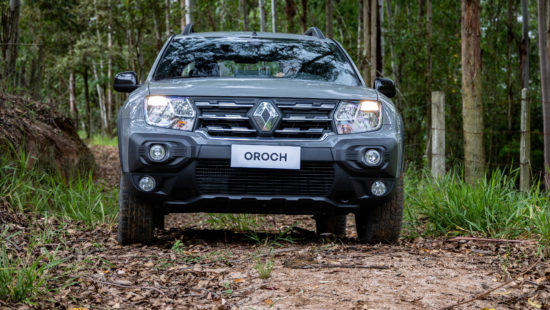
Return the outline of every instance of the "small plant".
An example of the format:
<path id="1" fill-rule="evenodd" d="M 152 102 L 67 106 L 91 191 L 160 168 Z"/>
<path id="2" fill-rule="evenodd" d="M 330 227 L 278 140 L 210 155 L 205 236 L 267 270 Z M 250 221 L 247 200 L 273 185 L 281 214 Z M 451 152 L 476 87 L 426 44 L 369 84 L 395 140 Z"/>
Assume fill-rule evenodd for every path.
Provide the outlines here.
<path id="1" fill-rule="evenodd" d="M 261 245 L 266 245 L 282 247 L 282 242 L 291 243 L 296 242 L 296 238 L 292 237 L 290 233 L 296 226 L 300 224 L 300 222 L 297 222 L 283 230 L 280 230 L 278 234 L 274 238 L 270 239 L 268 234 L 266 234 L 265 238 L 260 237 L 257 233 L 251 232 L 247 234 L 247 238 Z"/>
<path id="2" fill-rule="evenodd" d="M 224 289 L 225 287 L 224 293 L 229 295 L 233 293 L 233 289 L 230 288 L 230 284 L 229 282 L 225 282 L 223 283 Z"/>
<path id="3" fill-rule="evenodd" d="M 180 240 L 176 240 L 176 241 L 173 245 L 171 249 L 173 251 L 177 253 L 178 254 L 184 254 L 184 250 L 185 246 L 184 245 Z"/>
<path id="4" fill-rule="evenodd" d="M 211 228 L 216 229 L 225 229 L 237 231 L 251 231 L 259 228 L 264 222 L 264 217 L 260 215 L 242 214 L 219 214 L 209 213 L 207 221 Z"/>
<path id="5" fill-rule="evenodd" d="M 254 263 L 254 267 L 258 274 L 260 279 L 266 279 L 270 278 L 272 270 L 274 266 L 274 261 L 271 249 L 269 253 L 263 260 L 260 255 L 254 259 L 255 265 Z"/>
<path id="6" fill-rule="evenodd" d="M 63 261 L 56 258 L 57 250 L 49 253 L 45 248 L 40 250 L 45 254 L 35 257 L 32 256 L 32 249 L 29 248 L 27 254 L 22 256 L 9 252 L 3 243 L 0 247 L 0 300 L 17 303 L 20 302 L 30 303 L 40 295 L 49 291 L 48 282 L 50 278 L 47 272 Z M 4 239 L 9 239 L 14 235 L 5 237 L 5 232 L 0 236 Z"/>

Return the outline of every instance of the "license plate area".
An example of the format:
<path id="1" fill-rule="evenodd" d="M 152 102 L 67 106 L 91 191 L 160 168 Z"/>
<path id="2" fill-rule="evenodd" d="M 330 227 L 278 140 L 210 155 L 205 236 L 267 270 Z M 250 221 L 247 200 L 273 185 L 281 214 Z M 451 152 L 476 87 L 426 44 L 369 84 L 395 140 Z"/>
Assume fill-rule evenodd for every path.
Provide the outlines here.
<path id="1" fill-rule="evenodd" d="M 255 168 L 278 169 L 300 170 L 301 154 L 301 148 L 294 146 L 282 146 L 260 145 L 245 145 L 233 144 L 231 147 L 231 167 L 236 168 Z"/>

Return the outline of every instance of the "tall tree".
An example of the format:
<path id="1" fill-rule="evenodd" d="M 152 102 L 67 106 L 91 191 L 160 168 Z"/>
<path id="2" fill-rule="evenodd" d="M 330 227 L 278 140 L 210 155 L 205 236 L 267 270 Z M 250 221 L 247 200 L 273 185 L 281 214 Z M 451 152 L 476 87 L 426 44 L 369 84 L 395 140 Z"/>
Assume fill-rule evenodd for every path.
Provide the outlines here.
<path id="1" fill-rule="evenodd" d="M 181 30 L 182 32 L 186 25 L 186 0 L 179 0 L 180 2 L 180 10 L 181 14 L 180 23 Z"/>
<path id="2" fill-rule="evenodd" d="M 325 0 L 325 4 L 326 28 L 326 36 L 329 38 L 333 38 L 333 11 L 332 0 Z"/>
<path id="3" fill-rule="evenodd" d="M 170 27 L 170 0 L 165 0 L 165 21 L 166 35 L 167 39 L 171 34 Z"/>
<path id="4" fill-rule="evenodd" d="M 5 72 L 5 76 L 11 80 L 15 83 L 15 75 L 17 55 L 18 50 L 19 30 L 20 4 L 20 0 L 9 0 L 9 11 L 7 20 L 8 22 L 7 28 L 8 28 L 7 34 L 6 65 Z"/>
<path id="5" fill-rule="evenodd" d="M 243 29 L 244 31 L 248 31 L 248 12 L 246 2 L 246 0 L 240 0 L 240 6 L 243 18 Z"/>
<path id="6" fill-rule="evenodd" d="M 522 36 L 520 46 L 520 56 L 521 78 L 521 82 L 522 88 L 529 89 L 529 37 L 529 19 L 528 4 L 528 0 L 521 0 L 522 24 Z"/>
<path id="7" fill-rule="evenodd" d="M 296 14 L 296 5 L 294 1 L 294 0 L 285 0 L 285 13 L 287 21 L 286 26 L 286 30 L 287 34 L 292 32 L 292 27 L 294 23 L 293 21 Z"/>
<path id="8" fill-rule="evenodd" d="M 483 140 L 484 127 L 483 114 L 481 69 L 481 55 L 480 6 L 480 0 L 462 0 L 461 26 L 462 78 L 462 104 L 464 147 L 465 171 L 465 178 L 468 183 L 473 184 L 484 175 L 485 163 L 485 154 Z"/>
<path id="9" fill-rule="evenodd" d="M 546 190 L 550 190 L 550 79 L 550 61 L 549 57 L 550 49 L 549 45 L 550 43 L 550 24 L 548 21 L 548 14 L 549 9 L 547 0 L 538 0 L 538 39 L 540 63 L 542 101 L 543 119 L 544 153 L 544 170 Z"/>
<path id="10" fill-rule="evenodd" d="M 193 22 L 193 15 L 192 15 L 194 12 L 194 0 L 185 0 L 185 5 L 186 9 L 185 14 L 185 19 L 187 24 L 192 24 Z"/>
<path id="11" fill-rule="evenodd" d="M 265 32 L 266 30 L 266 18 L 265 5 L 264 0 L 259 0 L 260 19 L 260 30 L 261 32 Z"/>
<path id="12" fill-rule="evenodd" d="M 277 32 L 277 28 L 276 15 L 277 17 L 276 10 L 276 0 L 271 0 L 272 25 L 272 32 Z"/>
<path id="13" fill-rule="evenodd" d="M 301 17 L 302 32 L 303 32 L 307 31 L 308 27 L 307 22 L 308 4 L 308 0 L 301 0 L 301 8 L 302 12 Z"/>

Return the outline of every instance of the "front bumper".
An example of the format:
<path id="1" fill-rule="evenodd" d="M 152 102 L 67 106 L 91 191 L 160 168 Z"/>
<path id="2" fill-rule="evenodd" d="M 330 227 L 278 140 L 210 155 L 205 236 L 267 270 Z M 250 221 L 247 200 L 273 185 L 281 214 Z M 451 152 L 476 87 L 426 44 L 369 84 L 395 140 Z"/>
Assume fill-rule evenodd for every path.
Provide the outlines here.
<path id="1" fill-rule="evenodd" d="M 128 178 L 136 195 L 163 207 L 169 212 L 221 212 L 309 214 L 348 213 L 370 203 L 376 203 L 393 191 L 394 184 L 400 173 L 402 150 L 399 137 L 389 127 L 372 134 L 330 135 L 321 140 L 307 141 L 256 139 L 243 140 L 213 139 L 200 132 L 182 133 L 169 130 L 165 133 L 137 132 L 131 134 L 121 147 L 121 155 L 124 177 Z M 230 168 L 231 146 L 234 142 L 239 144 L 301 146 L 301 170 Z M 163 144 L 168 150 L 167 161 L 160 163 L 152 161 L 148 156 L 148 147 L 153 144 Z M 379 167 L 369 167 L 362 162 L 362 154 L 369 149 L 378 149 L 383 156 Z M 157 185 L 153 192 L 142 192 L 138 186 L 139 179 L 145 175 L 153 177 Z M 371 184 L 376 181 L 383 181 L 387 188 L 386 194 L 380 198 L 371 193 Z"/>

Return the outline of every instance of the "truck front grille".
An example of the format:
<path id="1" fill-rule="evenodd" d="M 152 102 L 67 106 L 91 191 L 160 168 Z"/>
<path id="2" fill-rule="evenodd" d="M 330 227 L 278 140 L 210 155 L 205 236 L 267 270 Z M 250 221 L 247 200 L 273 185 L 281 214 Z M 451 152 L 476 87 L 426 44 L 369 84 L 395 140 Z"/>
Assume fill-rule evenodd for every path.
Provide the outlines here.
<path id="1" fill-rule="evenodd" d="M 231 168 L 229 161 L 221 160 L 201 160 L 197 162 L 195 177 L 200 194 L 209 194 L 246 195 L 281 196 L 326 196 L 329 192 L 332 186 L 334 178 L 334 168 L 332 163 L 322 162 L 302 162 L 300 170 L 257 169 L 243 168 Z"/>
<path id="2" fill-rule="evenodd" d="M 314 139 L 318 139 L 326 133 L 333 132 L 332 123 L 332 114 L 338 103 L 338 100 L 298 99 L 265 99 L 271 102 L 279 109 L 281 119 L 271 136 L 277 138 Z M 217 137 L 259 137 L 260 135 L 251 122 L 248 112 L 255 106 L 257 102 L 264 99 L 256 98 L 192 98 L 198 110 L 198 122 L 196 130 L 200 130 Z"/>

